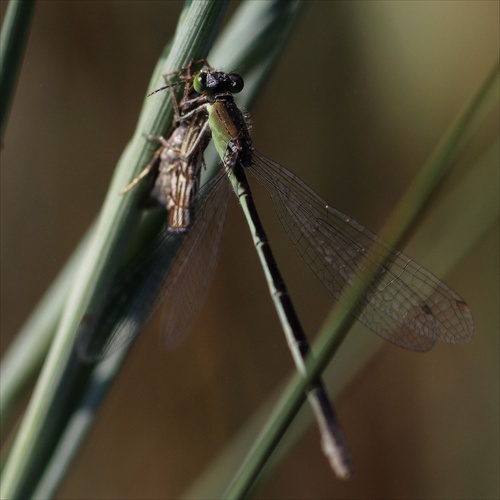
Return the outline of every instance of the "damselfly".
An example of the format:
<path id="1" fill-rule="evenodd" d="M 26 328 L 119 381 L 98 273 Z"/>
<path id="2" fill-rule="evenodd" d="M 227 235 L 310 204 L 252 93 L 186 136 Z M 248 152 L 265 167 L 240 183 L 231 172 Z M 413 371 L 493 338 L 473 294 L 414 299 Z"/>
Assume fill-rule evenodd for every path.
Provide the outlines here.
<path id="1" fill-rule="evenodd" d="M 147 201 L 156 200 L 169 209 L 169 220 L 153 245 L 115 286 L 102 311 L 91 314 L 91 321 L 86 322 L 79 337 L 79 349 L 81 357 L 91 360 L 102 358 L 135 337 L 140 331 L 143 323 L 166 298 L 170 312 L 165 323 L 165 335 L 169 344 L 187 332 L 207 291 L 214 269 L 228 201 L 230 196 L 230 184 L 225 180 L 224 170 L 201 191 L 200 202 L 196 207 L 200 171 L 203 163 L 203 153 L 211 134 L 207 111 L 192 94 L 192 79 L 183 74 L 183 80 L 187 80 L 183 99 L 176 106 L 176 124 L 168 139 L 157 138 L 162 144 L 147 167 L 123 192 L 127 192 L 146 176 L 153 187 L 148 190 Z M 265 269 L 271 279 L 272 295 L 298 369 L 304 372 L 304 359 L 309 350 L 309 344 L 296 315 L 272 254 L 255 209 L 252 218 L 252 225 L 257 231 L 259 253 L 266 256 Z M 348 477 L 351 469 L 350 459 L 337 418 L 321 380 L 308 387 L 307 395 L 320 429 L 323 449 L 338 477 Z M 183 233 L 186 237 L 175 259 L 169 244 Z M 134 294 L 128 293 L 135 285 L 139 292 Z"/>
<path id="2" fill-rule="evenodd" d="M 280 220 L 295 248 L 334 297 L 339 299 L 343 290 L 362 271 L 360 267 L 369 249 L 373 255 L 389 248 L 392 254 L 388 265 L 382 267 L 379 279 L 371 285 L 365 299 L 364 307 L 356 314 L 357 319 L 383 338 L 409 350 L 422 351 L 431 349 L 437 341 L 460 343 L 470 340 L 473 330 L 472 316 L 466 303 L 460 296 L 428 271 L 400 252 L 394 249 L 349 217 L 334 209 L 296 176 L 282 166 L 253 150 L 241 111 L 237 108 L 232 94 L 242 91 L 243 82 L 228 84 L 228 80 L 238 80 L 238 76 L 206 68 L 196 75 L 193 85 L 200 95 L 197 100 L 207 111 L 215 145 L 235 188 L 241 190 L 238 184 L 246 185 L 245 172 L 249 172 L 268 192 Z"/>
<path id="3" fill-rule="evenodd" d="M 165 263 L 172 234 L 168 229 L 163 230 L 153 252 L 153 257 L 133 273 L 140 283 L 138 298 L 111 308 L 111 317 L 129 307 L 128 317 L 112 329 L 111 339 L 105 347 L 120 345 L 137 334 L 152 309 L 162 302 L 167 293 L 175 299 L 173 283 L 180 286 L 192 309 L 189 314 L 190 321 L 176 326 L 178 311 L 172 309 L 173 315 L 166 324 L 169 336 L 173 331 L 180 335 L 188 328 L 196 306 L 200 305 L 213 272 L 228 198 L 228 183 L 221 179 L 227 175 L 239 199 L 249 224 L 274 303 L 298 368 L 304 370 L 304 357 L 309 351 L 308 344 L 276 265 L 255 208 L 245 173 L 249 172 L 267 191 L 282 224 L 296 249 L 334 297 L 339 299 L 344 288 L 352 282 L 361 271 L 369 248 L 373 256 L 390 249 L 391 256 L 387 264 L 380 269 L 377 280 L 370 284 L 362 306 L 355 314 L 357 319 L 383 338 L 408 349 L 419 351 L 431 349 L 437 340 L 452 343 L 467 342 L 472 335 L 473 323 L 468 307 L 461 297 L 429 272 L 384 242 L 348 217 L 331 207 L 303 182 L 287 170 L 254 150 L 242 113 L 235 104 L 233 95 L 243 89 L 243 80 L 238 75 L 214 70 L 207 66 L 193 78 L 192 86 L 198 95 L 182 101 L 177 133 L 184 136 L 188 130 L 197 138 L 197 146 L 183 161 L 200 163 L 208 127 L 225 168 L 203 190 L 196 208 L 197 214 L 190 233 L 184 242 L 173 268 L 182 267 L 182 272 L 173 272 L 173 278 L 155 280 L 155 286 L 150 286 L 149 274 Z M 333 441 L 322 445 L 339 477 L 349 476 L 350 465 L 341 434 L 337 427 Z M 319 381 L 308 396 L 314 408 L 326 395 Z M 186 264 L 190 260 L 207 262 L 205 277 L 201 277 Z M 213 246 L 208 256 L 199 256 L 208 249 L 197 247 L 207 241 Z M 328 408 L 317 417 L 322 429 L 321 415 L 328 415 Z M 189 291 L 190 280 L 195 282 L 194 290 Z M 211 232 L 215 235 L 209 238 L 203 236 Z M 333 414 L 327 418 L 335 422 Z M 196 280 L 204 286 L 196 286 Z"/>

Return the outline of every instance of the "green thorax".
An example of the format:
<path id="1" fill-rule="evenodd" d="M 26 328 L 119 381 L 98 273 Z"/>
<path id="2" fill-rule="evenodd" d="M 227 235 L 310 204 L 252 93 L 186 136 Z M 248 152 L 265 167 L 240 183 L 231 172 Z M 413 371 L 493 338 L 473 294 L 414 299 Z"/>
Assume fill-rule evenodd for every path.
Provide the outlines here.
<path id="1" fill-rule="evenodd" d="M 244 167 L 250 164 L 252 150 L 253 150 L 251 138 L 243 115 L 236 105 L 232 96 L 225 95 L 216 97 L 214 102 L 208 104 L 209 124 L 212 132 L 212 136 L 217 152 L 226 165 L 231 167 L 234 162 L 240 162 Z"/>

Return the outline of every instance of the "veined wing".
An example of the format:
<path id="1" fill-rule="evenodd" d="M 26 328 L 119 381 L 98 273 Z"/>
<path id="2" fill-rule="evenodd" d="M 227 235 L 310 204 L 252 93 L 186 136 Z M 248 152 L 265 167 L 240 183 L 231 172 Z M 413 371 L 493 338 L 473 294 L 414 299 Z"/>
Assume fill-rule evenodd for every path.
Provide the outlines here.
<path id="1" fill-rule="evenodd" d="M 363 303 L 356 313 L 356 318 L 373 331 L 387 340 L 410 350 L 423 351 L 431 349 L 437 340 L 450 343 L 461 343 L 470 340 L 473 330 L 473 320 L 468 306 L 460 296 L 428 271 L 347 216 L 330 206 L 302 181 L 282 166 L 255 151 L 250 171 L 256 179 L 268 192 L 281 223 L 298 252 L 316 275 L 335 298 L 340 299 L 343 289 L 355 279 L 362 270 L 363 259 L 367 256 L 368 248 L 373 251 L 373 255 L 389 249 L 391 256 L 387 264 L 380 269 L 378 277 L 369 287 Z"/>
<path id="2" fill-rule="evenodd" d="M 218 259 L 230 195 L 230 186 L 222 170 L 206 189 L 207 193 L 205 196 L 210 198 L 196 215 L 195 222 L 191 232 L 195 231 L 194 236 L 190 235 L 183 245 L 182 252 L 172 265 L 169 275 L 168 287 L 163 288 L 159 301 L 165 301 L 165 307 L 163 311 L 163 338 L 166 345 L 171 348 L 182 341 L 191 328 L 205 299 L 214 275 Z"/>
<path id="3" fill-rule="evenodd" d="M 201 189 L 194 224 L 179 244 L 177 234 L 169 232 L 166 224 L 151 244 L 140 254 L 136 260 L 116 281 L 103 307 L 95 313 L 91 313 L 89 321 L 83 321 L 77 336 L 77 350 L 80 357 L 88 362 L 97 361 L 105 358 L 135 339 L 151 316 L 165 302 L 171 302 L 163 338 L 169 343 L 173 337 L 177 342 L 188 332 L 208 291 L 215 269 L 229 198 L 229 187 L 221 170 L 215 178 Z"/>

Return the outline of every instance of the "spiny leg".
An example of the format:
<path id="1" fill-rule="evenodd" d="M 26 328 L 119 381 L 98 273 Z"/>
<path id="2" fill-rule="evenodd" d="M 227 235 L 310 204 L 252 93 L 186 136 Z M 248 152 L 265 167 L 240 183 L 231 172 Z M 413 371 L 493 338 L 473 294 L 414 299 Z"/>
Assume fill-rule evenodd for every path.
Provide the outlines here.
<path id="1" fill-rule="evenodd" d="M 122 196 L 128 192 L 144 178 L 149 174 L 158 161 L 162 152 L 165 147 L 170 147 L 168 140 L 161 136 L 148 135 L 144 135 L 147 141 L 159 141 L 162 145 L 154 154 L 153 158 L 148 164 L 140 173 L 137 177 L 133 179 L 131 183 L 124 188 L 120 193 Z"/>

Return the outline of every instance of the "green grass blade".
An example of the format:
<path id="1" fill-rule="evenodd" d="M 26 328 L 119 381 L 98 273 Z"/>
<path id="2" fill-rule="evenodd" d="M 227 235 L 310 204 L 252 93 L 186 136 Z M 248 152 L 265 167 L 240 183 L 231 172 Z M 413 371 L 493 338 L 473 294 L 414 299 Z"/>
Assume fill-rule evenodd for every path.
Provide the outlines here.
<path id="1" fill-rule="evenodd" d="M 239 10 L 240 14 L 233 17 L 210 55 L 210 61 L 224 68 L 243 67 L 245 76 L 245 94 L 241 103 L 249 108 L 258 93 L 258 86 L 262 86 L 270 69 L 279 55 L 280 44 L 276 42 L 275 33 L 283 33 L 282 38 L 288 35 L 293 24 L 291 20 L 297 19 L 302 2 L 290 2 L 286 4 L 278 4 L 279 10 L 273 2 L 248 2 L 243 4 Z M 2 362 L 2 396 L 0 406 L 0 413 L 3 418 L 2 423 L 6 423 L 6 418 L 16 399 L 9 396 L 20 395 L 28 380 L 38 371 L 60 317 L 71 282 L 60 276 L 56 280 L 58 284 L 51 287 L 50 300 L 43 299 L 37 308 L 26 322 L 19 334 L 22 340 L 18 340 L 17 345 L 39 346 L 33 350 L 24 348 L 6 351 Z M 154 90 L 163 84 L 161 77 L 168 52 L 166 52 L 159 62 L 148 91 Z M 218 166 L 218 160 L 213 156 L 207 163 L 212 174 Z M 71 263 L 70 270 L 61 273 L 74 273 L 76 261 Z M 247 34 L 242 39 L 242 32 Z M 13 364 L 9 359 L 16 359 Z M 258 64 L 260 56 L 262 64 Z M 44 317 L 44 321 L 40 321 L 40 317 Z M 267 50 L 270 45 L 273 50 Z"/>
<path id="2" fill-rule="evenodd" d="M 272 19 L 272 22 L 267 24 L 267 30 L 260 30 L 259 37 L 260 42 L 265 41 L 268 45 L 277 27 L 281 26 L 281 29 L 288 24 L 288 30 L 290 25 L 290 16 L 283 16 L 282 12 L 297 12 L 297 9 L 301 2 L 291 2 L 286 5 L 279 4 L 280 9 L 276 9 L 276 4 L 273 2 L 259 2 L 256 4 L 248 3 L 240 10 L 245 11 L 245 18 L 249 19 L 249 12 L 257 12 L 257 20 L 259 24 L 262 19 L 262 11 L 268 20 Z M 161 74 L 167 71 L 165 59 L 166 59 L 166 53 L 159 63 L 154 76 L 149 87 L 149 91 L 154 89 L 163 84 L 161 80 Z M 50 336 L 50 330 L 40 331 L 41 323 L 34 321 L 29 321 L 30 328 L 28 328 L 28 333 L 38 338 L 47 336 L 47 340 Z M 231 64 L 230 54 L 232 56 L 239 51 L 234 50 L 234 45 L 230 45 L 221 43 L 222 50 L 216 50 L 215 54 L 222 59 L 227 60 Z M 55 304 L 48 310 L 49 314 L 53 314 L 51 324 L 58 320 L 58 312 L 63 306 L 63 301 L 60 302 Z M 248 93 L 245 95 L 250 96 L 255 95 L 257 88 L 252 92 L 252 85 L 247 85 Z M 59 298 L 65 297 L 65 291 L 63 286 L 60 290 Z M 137 128 L 140 130 L 147 126 L 143 120 Z M 173 67 L 184 64 L 183 60 L 170 65 Z M 28 363 L 23 366 L 31 366 L 33 370 L 36 370 L 36 365 L 32 363 Z M 125 179 L 119 183 L 120 187 L 126 184 L 129 180 Z M 156 114 L 162 118 L 168 109 Z M 143 162 L 138 162 L 136 171 L 145 163 Z M 22 353 L 27 360 L 27 352 L 22 350 Z M 202 31 L 198 30 L 194 34 L 199 35 Z M 196 57 L 207 55 L 202 52 Z M 28 377 L 22 377 L 17 380 L 24 380 Z M 135 172 L 130 174 L 130 178 L 134 176 Z M 262 75 L 261 80 L 264 81 L 264 76 Z M 109 190 L 113 193 L 113 187 Z M 47 310 L 41 311 L 46 314 Z M 258 72 L 254 66 L 253 70 Z M 245 44 L 240 44 L 241 48 Z M 265 54 L 269 56 L 269 51 Z M 161 123 L 158 128 L 162 128 Z M 6 367 L 10 364 L 6 362 Z M 278 54 L 275 49 L 275 54 Z M 260 11 L 260 18 L 258 13 Z M 235 33 L 233 28 L 233 34 Z M 263 52 L 261 47 L 261 53 Z M 166 100 L 168 101 L 168 95 Z M 16 393 L 20 392 L 16 390 Z"/>
<path id="3" fill-rule="evenodd" d="M 372 265 L 366 267 L 365 271 L 345 294 L 346 299 L 339 301 L 346 304 L 346 308 L 334 308 L 325 323 L 314 346 L 314 357 L 310 357 L 307 362 L 307 375 L 301 377 L 296 375 L 288 387 L 280 403 L 232 483 L 224 494 L 224 498 L 244 498 L 248 496 L 256 481 L 290 422 L 298 411 L 305 398 L 304 392 L 309 383 L 321 375 L 346 336 L 353 322 L 351 311 L 355 310 L 361 302 L 368 285 L 377 273 L 377 267 Z M 496 65 L 472 100 L 465 107 L 437 147 L 435 152 L 426 163 L 388 222 L 385 229 L 379 233 L 383 238 L 397 245 L 407 234 L 438 185 L 444 174 L 450 167 L 454 157 L 486 108 L 498 94 L 498 65 Z"/>
<path id="4" fill-rule="evenodd" d="M 498 180 L 499 143 L 496 141 L 462 179 L 440 202 L 432 212 L 432 219 L 426 222 L 415 237 L 416 245 L 411 242 L 412 252 L 429 262 L 429 266 L 440 276 L 446 276 L 454 270 L 471 250 L 498 221 L 499 213 L 499 203 L 497 190 Z M 356 322 L 342 344 L 341 354 L 326 369 L 323 377 L 333 398 L 337 398 L 340 394 L 372 358 L 386 344 L 373 335 L 363 335 L 366 328 Z M 230 475 L 235 463 L 243 460 L 241 449 L 248 446 L 248 434 L 255 433 L 256 421 L 261 427 L 260 435 L 264 441 L 268 433 L 278 432 L 290 395 L 294 393 L 294 388 L 298 378 L 291 373 L 289 383 L 282 389 L 280 397 L 270 397 L 268 403 L 275 400 L 273 415 L 269 417 L 266 425 L 262 424 L 263 418 L 260 412 L 252 417 L 228 448 L 219 459 L 223 464 L 231 464 L 218 468 Z M 288 450 L 314 421 L 310 412 L 300 412 L 292 428 L 293 432 L 287 432 L 286 437 L 274 451 L 254 484 L 249 487 L 253 489 L 269 474 Z M 484 195 L 472 205 L 464 204 L 465 195 L 473 188 Z M 200 484 L 189 491 L 185 498 L 197 498 L 207 487 L 204 481 L 200 479 Z M 258 447 L 268 445 L 259 438 L 254 444 L 255 448 L 251 453 L 259 454 Z M 466 238 L 462 238 L 464 227 L 469 227 Z M 439 251 L 447 252 L 444 260 Z M 316 343 L 313 352 L 319 351 Z M 206 476 L 211 477 L 211 471 L 207 471 Z M 239 472 L 243 478 L 244 473 L 242 468 Z M 218 461 L 213 464 L 214 469 L 218 466 Z M 248 466 L 253 466 L 251 462 L 247 462 Z"/>
<path id="5" fill-rule="evenodd" d="M 46 460 L 43 453 L 52 446 L 44 442 L 51 422 L 55 425 L 59 418 L 52 413 L 56 410 L 62 411 L 62 402 L 55 399 L 63 387 L 66 394 L 72 392 L 68 386 L 67 367 L 73 345 L 74 333 L 88 304 L 103 294 L 110 281 L 122 253 L 121 249 L 126 238 L 137 224 L 138 216 L 134 208 L 138 193 L 122 198 L 117 195 L 151 158 L 151 150 L 142 135 L 145 131 L 157 135 L 165 133 L 172 116 L 172 107 L 168 93 L 156 99 L 146 99 L 140 116 L 135 134 L 120 159 L 98 222 L 95 233 L 80 267 L 66 304 L 59 328 L 3 472 L 1 497 L 6 498 L 25 496 L 36 480 L 33 470 Z M 227 6 L 225 1 L 208 2 L 190 2 L 184 12 L 171 48 L 169 57 L 157 67 L 150 85 L 150 89 L 162 86 L 161 75 L 185 64 L 192 59 L 204 56 L 214 39 Z"/>
<path id="6" fill-rule="evenodd" d="M 0 143 L 3 143 L 3 138 L 9 112 L 13 98 L 16 84 L 21 65 L 26 44 L 28 38 L 31 20 L 35 5 L 35 0 L 29 0 L 15 1 L 11 0 L 8 5 L 0 35 Z"/>
<path id="7" fill-rule="evenodd" d="M 255 58 L 255 53 L 263 54 L 262 43 L 268 43 L 271 38 L 276 42 L 277 36 L 281 36 L 283 44 L 289 34 L 293 19 L 296 19 L 301 2 L 293 2 L 286 4 L 279 4 L 280 9 L 273 8 L 274 2 L 259 2 L 258 4 L 247 3 L 243 5 L 224 33 L 218 46 L 210 55 L 210 59 L 215 58 L 224 60 L 225 54 L 237 60 L 243 60 L 242 55 Z M 69 422 L 58 446 L 35 492 L 35 497 L 43 497 L 50 496 L 59 482 L 77 450 L 78 446 L 92 423 L 94 416 L 93 412 L 99 405 L 117 372 L 124 357 L 124 353 L 117 353 L 112 359 L 104 361 L 103 366 L 94 371 L 88 390 L 84 395 Z M 255 98 L 256 94 L 264 81 L 271 66 L 270 61 L 274 61 L 279 52 L 275 49 L 272 53 L 266 52 L 267 59 L 262 58 L 268 64 L 262 64 L 260 68 L 254 64 L 251 68 L 254 75 L 253 80 L 260 85 L 251 85 L 246 87 L 245 104 Z M 243 19 L 247 22 L 252 22 L 261 27 L 263 18 L 267 19 L 266 30 L 250 30 L 256 35 L 241 41 L 236 50 L 230 36 L 234 29 L 234 25 L 242 26 L 238 21 Z M 207 162 L 209 172 L 215 172 L 220 162 L 214 158 L 211 162 Z M 89 408 L 94 409 L 89 412 Z"/>
<path id="8" fill-rule="evenodd" d="M 74 275 L 88 246 L 91 236 L 92 229 L 90 229 L 81 242 L 54 282 L 42 298 L 36 308 L 22 327 L 15 340 L 4 355 L 0 367 L 0 424 L 2 428 L 7 422 L 9 416 L 14 409 L 27 385 L 43 363 L 63 311 L 64 304 L 68 291 L 72 284 Z"/>
<path id="9" fill-rule="evenodd" d="M 418 234 L 409 243 L 412 253 L 426 260 L 438 276 L 448 276 L 497 221 L 499 216 L 498 181 L 498 168 L 500 145 L 497 139 L 431 212 L 432 216 L 419 227 Z M 237 473 L 238 464 L 244 460 L 246 450 L 251 448 L 257 435 L 266 432 L 265 422 L 272 421 L 271 412 L 279 412 L 286 402 L 287 390 L 291 390 L 292 380 L 280 385 L 252 415 L 229 444 L 181 497 L 186 499 L 206 497 L 218 498 L 222 496 L 225 484 Z M 323 375 L 331 396 L 336 399 L 362 369 L 385 344 L 372 335 L 363 335 L 364 327 L 357 322 L 342 345 L 342 355 L 337 357 L 334 365 L 330 364 Z M 306 410 L 300 413 L 258 478 L 259 483 L 272 472 L 275 467 L 313 422 L 312 414 Z M 463 203 L 470 190 L 483 194 L 472 204 Z M 464 227 L 468 227 L 467 238 L 460 238 Z"/>
<path id="10" fill-rule="evenodd" d="M 43 298 L 35 310 L 25 323 L 18 335 L 17 346 L 30 346 L 32 347 L 19 349 L 14 346 L 6 352 L 2 360 L 2 397 L 0 405 L 0 413 L 3 417 L 2 425 L 6 423 L 5 418 L 15 402 L 11 396 L 20 395 L 28 380 L 39 370 L 48 345 L 58 323 L 68 295 L 71 283 L 67 278 L 68 273 L 74 274 L 78 263 L 74 256 L 68 270 L 67 265 L 51 288 L 50 295 Z M 195 54 L 194 58 L 205 57 L 215 35 L 203 27 L 205 23 L 215 25 L 219 23 L 222 10 L 216 10 L 217 4 L 213 4 L 213 14 L 204 17 L 206 11 L 202 11 L 196 26 L 200 29 L 190 31 L 177 38 L 178 56 L 171 61 L 166 62 L 171 46 L 167 46 L 156 67 L 147 90 L 148 93 L 165 84 L 162 77 L 168 67 L 169 71 L 178 64 L 182 66 L 191 55 Z M 151 148 L 144 144 L 142 133 L 151 130 L 152 135 L 162 135 L 167 129 L 168 120 L 173 116 L 169 93 L 164 93 L 153 100 L 146 99 L 136 132 L 136 143 L 140 145 L 137 154 L 151 155 Z M 146 160 L 136 160 L 135 169 L 124 170 L 123 180 L 117 180 L 118 186 L 110 188 L 108 199 L 119 201 L 117 194 L 143 167 Z M 129 210 L 139 190 L 122 199 Z M 182 22 L 179 26 L 179 31 L 187 30 Z M 133 165 L 131 157 L 131 163 L 122 160 L 122 164 Z M 133 223 L 128 230 L 133 233 Z M 25 2 L 11 2 L 17 5 Z M 77 251 L 80 259 L 82 255 Z"/>

